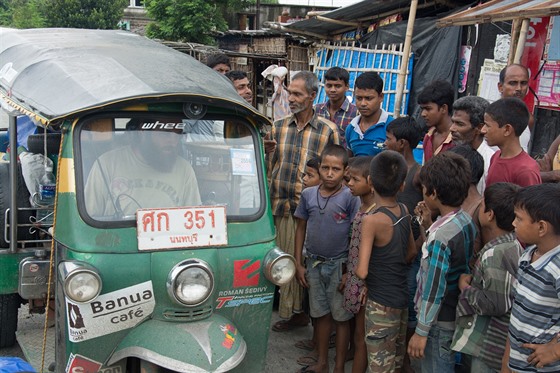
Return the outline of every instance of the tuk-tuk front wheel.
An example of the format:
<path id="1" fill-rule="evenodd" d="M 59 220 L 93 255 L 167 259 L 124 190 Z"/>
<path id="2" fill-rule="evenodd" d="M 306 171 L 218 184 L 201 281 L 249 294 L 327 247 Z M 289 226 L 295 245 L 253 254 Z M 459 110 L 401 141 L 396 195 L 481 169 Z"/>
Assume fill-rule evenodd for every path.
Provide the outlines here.
<path id="1" fill-rule="evenodd" d="M 0 297 L 0 348 L 9 347 L 13 346 L 15 343 L 15 333 L 17 329 L 18 317 L 18 310 L 22 301 L 18 294 L 2 294 Z"/>

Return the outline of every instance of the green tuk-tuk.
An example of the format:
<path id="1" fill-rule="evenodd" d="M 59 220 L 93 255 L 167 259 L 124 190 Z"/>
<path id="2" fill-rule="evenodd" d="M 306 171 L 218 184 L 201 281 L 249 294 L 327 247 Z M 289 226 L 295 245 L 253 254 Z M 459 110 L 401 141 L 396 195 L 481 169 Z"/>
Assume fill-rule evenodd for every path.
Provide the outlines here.
<path id="1" fill-rule="evenodd" d="M 0 348 L 14 344 L 19 306 L 27 303 L 31 312 L 43 312 L 48 302 L 55 311 L 56 372 L 155 371 L 162 369 L 183 372 L 261 372 L 264 367 L 275 286 L 288 282 L 294 276 L 294 259 L 275 247 L 275 235 L 266 182 L 262 136 L 269 121 L 237 95 L 230 81 L 187 55 L 140 36 L 120 31 L 62 29 L 0 30 L 0 100 L 9 117 L 7 161 L 0 161 L 0 232 Z M 36 153 L 55 162 L 56 194 L 54 204 L 42 204 L 43 178 L 27 176 L 24 162 L 18 162 L 18 146 L 21 158 Z M 24 118 L 37 126 L 37 132 L 25 140 L 18 137 L 18 122 Z"/>

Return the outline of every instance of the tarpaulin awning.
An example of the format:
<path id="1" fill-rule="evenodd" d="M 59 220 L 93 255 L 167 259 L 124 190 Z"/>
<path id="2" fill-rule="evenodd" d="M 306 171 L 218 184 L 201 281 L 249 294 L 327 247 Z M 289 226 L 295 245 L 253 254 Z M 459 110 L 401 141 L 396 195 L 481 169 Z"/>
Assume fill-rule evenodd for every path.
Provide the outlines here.
<path id="1" fill-rule="evenodd" d="M 504 21 L 523 18 L 531 18 L 560 15 L 560 1 L 556 0 L 493 0 L 486 3 L 461 11 L 438 20 L 437 27 L 468 25 Z"/>
<path id="2" fill-rule="evenodd" d="M 307 19 L 292 23 L 287 25 L 283 24 L 282 30 L 288 32 L 310 34 L 319 37 L 323 36 L 325 38 L 358 28 L 363 21 L 366 29 L 374 18 L 382 18 L 400 11 L 408 11 L 410 4 L 410 0 L 365 0 L 360 2 L 328 12 L 324 13 L 319 16 L 314 16 Z"/>

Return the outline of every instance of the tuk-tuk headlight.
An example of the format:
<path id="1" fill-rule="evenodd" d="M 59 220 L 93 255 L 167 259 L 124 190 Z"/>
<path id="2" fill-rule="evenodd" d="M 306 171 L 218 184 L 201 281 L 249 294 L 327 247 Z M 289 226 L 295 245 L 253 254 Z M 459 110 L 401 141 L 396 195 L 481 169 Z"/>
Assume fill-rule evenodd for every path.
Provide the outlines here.
<path id="1" fill-rule="evenodd" d="M 167 282 L 167 289 L 170 297 L 182 305 L 189 306 L 197 306 L 206 301 L 212 293 L 214 286 L 214 276 L 208 264 L 200 260 L 191 259 L 182 262 L 176 265 L 170 273 Z"/>
<path id="2" fill-rule="evenodd" d="M 295 260 L 292 256 L 282 251 L 278 247 L 268 252 L 264 260 L 265 275 L 267 279 L 276 285 L 281 286 L 286 284 L 291 281 L 294 276 L 296 271 Z"/>
<path id="3" fill-rule="evenodd" d="M 84 303 L 89 302 L 96 298 L 100 294 L 102 287 L 102 281 L 97 271 L 91 266 L 85 263 L 75 262 L 62 262 L 59 266 L 59 273 L 62 278 L 64 286 L 63 287 L 65 295 L 73 301 L 79 303 Z"/>

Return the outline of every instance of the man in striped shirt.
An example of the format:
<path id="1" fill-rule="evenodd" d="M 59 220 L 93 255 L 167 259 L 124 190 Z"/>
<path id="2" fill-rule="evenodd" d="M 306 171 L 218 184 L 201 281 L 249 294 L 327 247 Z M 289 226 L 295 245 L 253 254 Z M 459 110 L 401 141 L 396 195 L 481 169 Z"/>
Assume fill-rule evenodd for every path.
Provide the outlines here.
<path id="1" fill-rule="evenodd" d="M 558 340 L 560 331 L 560 185 L 547 183 L 527 187 L 521 190 L 516 197 L 514 227 L 519 240 L 530 245 L 525 251 L 519 262 L 518 281 L 515 291 L 509 330 L 509 345 L 506 349 L 504 360 L 513 372 L 560 372 L 560 344 Z"/>
<path id="2" fill-rule="evenodd" d="M 452 350 L 463 353 L 465 360 L 470 360 L 471 372 L 490 373 L 500 371 L 507 335 L 513 296 L 512 289 L 516 280 L 519 259 L 523 250 L 516 238 L 512 224 L 514 217 L 513 207 L 516 194 L 520 188 L 516 184 L 506 183 L 496 183 L 484 191 L 484 199 L 478 211 L 484 245 L 475 264 L 472 275 L 462 274 L 459 280 L 459 287 L 461 291 L 457 308 L 457 326 L 453 339 Z"/>
<path id="3" fill-rule="evenodd" d="M 303 71 L 294 75 L 288 87 L 290 108 L 292 115 L 275 122 L 272 128 L 269 140 L 265 140 L 265 146 L 268 152 L 269 161 L 268 170 L 270 181 L 270 193 L 271 205 L 277 232 L 276 240 L 279 247 L 287 253 L 294 255 L 295 231 L 296 223 L 293 215 L 298 204 L 303 187 L 302 178 L 308 159 L 318 158 L 328 144 L 340 144 L 339 134 L 336 124 L 324 118 L 317 115 L 313 108 L 313 103 L 318 91 L 318 80 L 312 72 Z M 284 319 L 273 325 L 273 330 L 278 331 L 292 330 L 294 327 L 307 325 L 309 321 L 308 316 L 302 312 L 302 288 L 294 277 L 292 282 L 280 288 L 279 316 Z"/>

